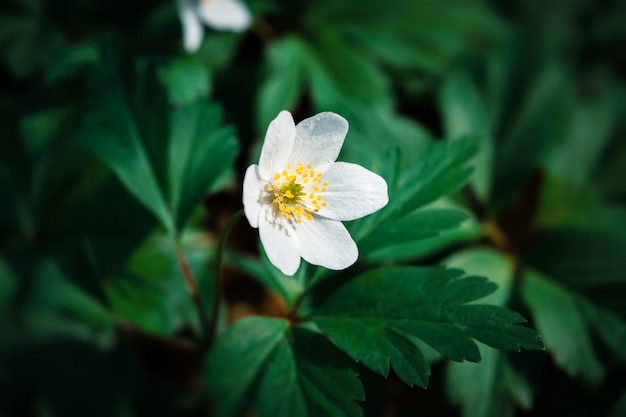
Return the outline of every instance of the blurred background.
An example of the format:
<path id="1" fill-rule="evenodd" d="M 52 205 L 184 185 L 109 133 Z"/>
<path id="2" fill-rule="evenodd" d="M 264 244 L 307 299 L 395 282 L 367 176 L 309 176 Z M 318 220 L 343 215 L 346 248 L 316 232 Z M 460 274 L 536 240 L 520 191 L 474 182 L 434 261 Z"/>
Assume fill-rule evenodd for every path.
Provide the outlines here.
<path id="1" fill-rule="evenodd" d="M 382 246 L 368 254 L 368 263 L 457 266 L 497 282 L 501 289 L 488 301 L 520 311 L 543 336 L 547 351 L 507 354 L 483 347 L 481 364 L 453 363 L 431 355 L 432 376 L 428 390 L 407 387 L 392 375 L 385 380 L 364 368 L 359 371 L 368 397 L 363 406 L 365 416 L 626 416 L 626 50 L 626 0 L 440 0 L 332 1 L 247 0 L 238 4 L 251 18 L 236 23 L 203 17 L 198 2 L 152 1 L 7 0 L 0 8 L 0 416 L 191 416 L 212 415 L 204 390 L 203 351 L 193 342 L 202 324 L 178 267 L 177 251 L 183 250 L 199 282 L 201 296 L 211 308 L 213 275 L 211 268 L 217 236 L 229 217 L 241 208 L 241 182 L 246 166 L 256 161 L 266 127 L 282 108 L 291 110 L 297 122 L 320 111 L 336 111 L 350 122 L 350 131 L 340 158 L 382 173 L 390 184 L 419 159 L 431 142 L 475 143 L 470 183 L 438 204 L 463 211 L 470 219 L 428 241 Z M 279 316 L 286 312 L 283 300 L 264 281 L 266 264 L 259 257 L 256 231 L 242 221 L 234 228 L 226 255 L 225 293 L 227 322 L 252 314 Z M 187 138 L 189 168 L 177 173 L 177 137 Z M 184 31 L 198 41 L 196 47 L 184 41 Z M 120 154 L 129 164 L 115 165 Z"/>

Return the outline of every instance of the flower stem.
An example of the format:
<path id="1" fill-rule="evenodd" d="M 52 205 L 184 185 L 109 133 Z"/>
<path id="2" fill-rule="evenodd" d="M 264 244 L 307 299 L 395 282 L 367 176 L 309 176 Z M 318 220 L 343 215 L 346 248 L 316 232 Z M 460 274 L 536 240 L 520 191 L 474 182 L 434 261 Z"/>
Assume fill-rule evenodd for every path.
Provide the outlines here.
<path id="1" fill-rule="evenodd" d="M 202 332 L 206 331 L 209 322 L 208 321 L 206 310 L 198 288 L 197 281 L 189 264 L 179 239 L 175 239 L 177 261 L 182 274 L 187 288 L 191 295 L 199 316 Z"/>
<path id="2" fill-rule="evenodd" d="M 231 217 L 221 231 L 217 244 L 214 263 L 214 289 L 212 309 L 211 320 L 207 329 L 207 344 L 211 345 L 215 337 L 218 319 L 219 307 L 222 295 L 222 277 L 223 255 L 225 244 L 226 241 L 234 224 L 244 215 L 244 210 L 242 208 Z"/>
<path id="3" fill-rule="evenodd" d="M 289 313 L 287 318 L 291 324 L 299 323 L 300 319 L 298 316 L 299 310 L 310 288 L 310 286 L 303 291 L 297 299 L 292 309 Z"/>

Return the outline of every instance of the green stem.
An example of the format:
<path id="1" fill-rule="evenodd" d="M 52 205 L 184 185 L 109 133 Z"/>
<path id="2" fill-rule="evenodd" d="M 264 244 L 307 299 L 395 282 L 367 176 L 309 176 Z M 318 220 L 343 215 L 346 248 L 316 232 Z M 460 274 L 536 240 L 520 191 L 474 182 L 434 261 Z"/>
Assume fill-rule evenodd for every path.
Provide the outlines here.
<path id="1" fill-rule="evenodd" d="M 207 328 L 208 324 L 208 320 L 205 307 L 198 288 L 197 281 L 189 264 L 179 239 L 177 237 L 175 241 L 177 261 L 185 282 L 187 288 L 191 295 L 199 316 L 201 326 L 203 333 Z"/>
<path id="2" fill-rule="evenodd" d="M 311 287 L 307 287 L 298 297 L 295 302 L 293 307 L 288 316 L 288 319 L 290 323 L 297 323 L 300 319 L 298 316 L 299 310 L 308 292 Z"/>
<path id="3" fill-rule="evenodd" d="M 207 338 L 208 345 L 211 345 L 215 337 L 220 303 L 222 295 L 222 277 L 223 255 L 225 243 L 234 225 L 244 214 L 244 210 L 242 208 L 232 216 L 221 231 L 217 244 L 214 265 L 215 265 L 214 282 L 214 289 L 211 319 L 208 327 Z"/>

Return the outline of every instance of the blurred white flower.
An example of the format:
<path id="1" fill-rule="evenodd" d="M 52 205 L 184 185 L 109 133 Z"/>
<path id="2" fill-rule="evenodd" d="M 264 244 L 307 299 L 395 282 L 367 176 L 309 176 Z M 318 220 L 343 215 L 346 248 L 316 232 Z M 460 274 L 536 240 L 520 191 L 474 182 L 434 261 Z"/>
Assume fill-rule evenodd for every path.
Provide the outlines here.
<path id="1" fill-rule="evenodd" d="M 300 257 L 313 264 L 336 270 L 345 269 L 357 260 L 359 250 L 341 221 L 354 220 L 377 211 L 388 203 L 387 184 L 383 178 L 359 165 L 335 161 L 343 144 L 348 128 L 347 120 L 336 114 L 325 112 L 304 120 L 296 126 L 289 111 L 282 111 L 269 125 L 258 164 L 251 165 L 246 171 L 243 184 L 243 203 L 246 216 L 251 226 L 259 229 L 260 239 L 271 262 L 286 275 L 293 275 L 300 266 Z"/>
<path id="2" fill-rule="evenodd" d="M 245 4 L 239 0 L 177 0 L 178 10 L 183 29 L 183 42 L 186 51 L 191 53 L 196 51 L 201 44 L 204 32 L 203 23 L 214 29 L 219 30 L 239 32 L 247 29 L 251 23 L 252 17 Z"/>

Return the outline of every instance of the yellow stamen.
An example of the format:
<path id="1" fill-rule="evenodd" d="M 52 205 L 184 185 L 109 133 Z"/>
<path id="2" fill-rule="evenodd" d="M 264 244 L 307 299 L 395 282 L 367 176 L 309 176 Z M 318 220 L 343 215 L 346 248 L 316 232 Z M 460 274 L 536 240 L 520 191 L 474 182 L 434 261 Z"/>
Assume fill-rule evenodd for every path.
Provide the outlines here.
<path id="1" fill-rule="evenodd" d="M 326 192 L 327 181 L 322 182 L 323 172 L 317 172 L 313 169 L 312 164 L 305 165 L 301 162 L 286 164 L 287 169 L 275 173 L 273 177 L 273 182 L 267 185 L 266 189 L 271 198 L 271 204 L 275 205 L 280 216 L 290 221 L 295 221 L 295 223 L 301 223 L 302 219 L 314 220 L 312 213 L 318 213 L 322 208 L 327 206 L 327 203 L 322 201 L 323 197 L 317 193 Z"/>

